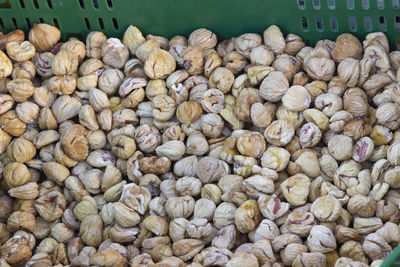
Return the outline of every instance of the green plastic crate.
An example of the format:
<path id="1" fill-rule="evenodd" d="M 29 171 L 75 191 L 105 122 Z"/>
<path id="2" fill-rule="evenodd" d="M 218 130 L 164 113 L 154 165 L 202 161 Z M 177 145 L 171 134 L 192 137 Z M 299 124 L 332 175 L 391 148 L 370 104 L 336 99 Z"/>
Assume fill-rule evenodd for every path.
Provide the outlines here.
<path id="1" fill-rule="evenodd" d="M 43 0 L 0 0 L 0 31 L 6 32 L 19 28 L 27 31 L 34 23 L 43 22 L 58 26 L 62 31 L 64 39 L 70 36 L 78 36 L 82 37 L 90 31 L 99 30 L 110 36 L 122 37 L 124 30 L 131 24 L 138 26 L 143 32 L 170 37 L 177 34 L 188 34 L 193 30 L 200 27 L 205 27 L 214 31 L 219 38 L 227 38 L 249 32 L 261 33 L 268 25 L 277 24 L 286 33 L 292 32 L 298 34 L 311 44 L 323 38 L 335 39 L 338 34 L 344 32 L 350 32 L 362 39 L 368 32 L 379 31 L 386 32 L 390 40 L 391 48 L 394 49 L 400 45 L 400 17 L 399 0 L 172 0 Z"/>
<path id="2" fill-rule="evenodd" d="M 347 32 L 352 33 L 361 39 L 370 32 L 381 31 L 387 34 L 392 49 L 400 49 L 400 7 L 399 0 L 172 0 L 38 0 L 0 0 L 0 31 L 7 32 L 17 29 L 23 29 L 26 33 L 34 23 L 43 22 L 51 24 L 60 28 L 64 39 L 74 35 L 84 39 L 85 34 L 95 30 L 104 32 L 109 36 L 121 37 L 128 26 L 132 24 L 139 27 L 145 35 L 149 33 L 169 37 L 179 34 L 188 35 L 195 29 L 205 27 L 215 32 L 219 38 L 225 39 L 249 32 L 262 33 L 266 27 L 272 24 L 278 25 L 284 33 L 295 33 L 301 36 L 307 43 L 312 44 L 321 39 L 335 39 L 340 33 Z M 400 267 L 400 245 L 387 258 L 382 267 Z"/>

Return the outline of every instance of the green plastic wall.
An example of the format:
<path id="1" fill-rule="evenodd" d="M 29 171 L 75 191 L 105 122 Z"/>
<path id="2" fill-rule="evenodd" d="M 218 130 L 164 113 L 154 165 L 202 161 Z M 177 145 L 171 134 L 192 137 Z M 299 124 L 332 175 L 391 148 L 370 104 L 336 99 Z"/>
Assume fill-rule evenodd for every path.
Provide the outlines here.
<path id="1" fill-rule="evenodd" d="M 205 27 L 214 31 L 219 38 L 228 38 L 248 32 L 262 33 L 268 25 L 276 24 L 286 33 L 292 32 L 298 34 L 312 44 L 323 38 L 335 39 L 337 35 L 343 32 L 351 32 L 362 39 L 368 32 L 379 31 L 387 32 L 393 49 L 400 40 L 400 17 L 399 0 L 0 0 L 0 31 L 6 32 L 19 28 L 27 31 L 33 23 L 44 22 L 58 26 L 62 31 L 64 38 L 77 35 L 82 37 L 89 32 L 95 30 L 100 30 L 111 36 L 121 37 L 125 29 L 131 24 L 138 26 L 143 32 L 170 37 L 177 34 L 187 35 L 193 30 L 200 27 Z"/>

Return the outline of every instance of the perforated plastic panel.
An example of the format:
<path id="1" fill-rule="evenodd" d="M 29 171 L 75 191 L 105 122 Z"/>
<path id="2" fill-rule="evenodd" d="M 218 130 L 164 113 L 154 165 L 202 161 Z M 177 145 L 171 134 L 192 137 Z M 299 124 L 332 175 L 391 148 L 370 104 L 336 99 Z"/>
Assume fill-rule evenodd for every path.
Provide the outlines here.
<path id="1" fill-rule="evenodd" d="M 296 33 L 312 43 L 323 38 L 334 39 L 341 32 L 352 32 L 362 39 L 368 32 L 377 31 L 387 32 L 393 49 L 400 43 L 400 17 L 399 0 L 171 0 L 0 0 L 0 31 L 6 32 L 19 28 L 27 30 L 36 22 L 45 22 L 58 26 L 62 31 L 64 38 L 73 35 L 83 35 L 93 30 L 100 30 L 111 36 L 121 37 L 127 26 L 131 24 L 139 26 L 144 33 L 158 34 L 169 37 L 176 34 L 188 34 L 194 29 L 200 27 L 207 27 L 216 32 L 219 37 L 224 38 L 235 36 L 247 32 L 256 32 L 261 33 L 269 24 L 278 24 L 285 33 L 291 32 Z"/>

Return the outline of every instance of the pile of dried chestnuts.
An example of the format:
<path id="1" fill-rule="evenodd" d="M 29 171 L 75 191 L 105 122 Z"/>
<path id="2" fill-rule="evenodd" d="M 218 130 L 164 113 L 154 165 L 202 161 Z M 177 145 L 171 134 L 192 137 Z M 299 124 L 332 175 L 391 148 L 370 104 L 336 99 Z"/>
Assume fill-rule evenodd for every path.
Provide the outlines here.
<path id="1" fill-rule="evenodd" d="M 263 34 L 249 33 L 217 43 L 216 34 L 204 28 L 193 31 L 189 37 L 175 36 L 171 39 L 150 35 L 144 36 L 137 27 L 129 26 L 121 40 L 93 31 L 83 41 L 73 38 L 60 43 L 60 30 L 48 24 L 35 24 L 27 37 L 21 29 L 0 35 L 0 266 L 58 267 L 63 266 L 175 266 L 280 267 L 284 266 L 307 267 L 379 266 L 400 241 L 400 51 L 389 52 L 388 38 L 381 32 L 369 33 L 362 42 L 350 34 L 340 34 L 335 41 L 322 39 L 313 47 L 308 46 L 295 34 L 284 35 L 276 25 L 269 26 Z"/>

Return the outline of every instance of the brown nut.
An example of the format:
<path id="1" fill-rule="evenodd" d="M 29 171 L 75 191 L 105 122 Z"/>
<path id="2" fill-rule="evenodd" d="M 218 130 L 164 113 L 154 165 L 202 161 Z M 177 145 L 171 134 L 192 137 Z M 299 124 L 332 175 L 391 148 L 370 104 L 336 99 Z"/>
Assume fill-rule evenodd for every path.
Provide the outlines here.
<path id="1" fill-rule="evenodd" d="M 26 79 L 15 79 L 8 83 L 7 86 L 8 91 L 10 92 L 13 98 L 16 102 L 23 102 L 33 95 L 34 91 L 34 88 L 31 81 Z"/>
<path id="2" fill-rule="evenodd" d="M 39 114 L 39 106 L 34 103 L 30 102 L 31 101 L 27 101 L 17 105 L 15 110 L 19 118 L 26 123 L 37 123 L 37 121 Z"/>
<path id="3" fill-rule="evenodd" d="M 5 181 L 8 187 L 11 188 L 17 187 L 26 184 L 30 179 L 30 174 L 27 167 L 23 164 L 18 162 L 10 162 L 5 166 L 3 174 L 4 178 Z"/>
<path id="4" fill-rule="evenodd" d="M 351 88 L 346 91 L 343 97 L 343 109 L 351 113 L 354 117 L 366 115 L 368 111 L 368 100 L 367 96 L 364 91 L 359 88 L 355 87 L 357 88 Z"/>
<path id="5" fill-rule="evenodd" d="M 176 111 L 176 115 L 178 119 L 181 123 L 185 123 L 190 124 L 197 120 L 199 118 L 203 111 L 201 106 L 198 102 L 192 101 L 186 101 L 181 103 L 178 107 Z"/>
<path id="6" fill-rule="evenodd" d="M 346 33 L 338 36 L 334 45 L 333 44 L 332 53 L 332 58 L 336 61 L 340 61 L 347 58 L 351 58 L 360 59 L 362 55 L 362 46 L 359 40 L 355 36 L 351 34 Z"/>
<path id="7" fill-rule="evenodd" d="M 166 77 L 174 71 L 176 67 L 175 59 L 174 58 L 171 54 L 166 51 L 162 49 L 156 48 L 150 53 L 145 62 L 144 68 L 146 75 L 152 79 L 161 79 Z"/>
<path id="8" fill-rule="evenodd" d="M 183 65 L 186 70 L 190 75 L 194 75 L 199 74 L 203 72 L 204 62 L 204 52 L 201 48 L 195 47 L 186 47 L 182 52 L 181 56 L 183 61 Z"/>
<path id="9" fill-rule="evenodd" d="M 170 160 L 166 157 L 161 157 L 154 156 L 150 157 L 145 157 L 139 160 L 139 165 L 141 170 L 145 173 L 163 174 L 168 172 L 170 170 L 171 164 L 171 160 Z"/>
<path id="10" fill-rule="evenodd" d="M 83 242 L 88 245 L 97 247 L 101 242 L 102 238 L 103 222 L 100 216 L 98 215 L 89 215 L 85 217 L 84 217 L 81 223 L 80 228 L 80 232 Z"/>
<path id="11" fill-rule="evenodd" d="M 71 75 L 73 74 L 77 71 L 78 67 L 78 63 L 79 63 L 77 55 L 73 54 L 73 52 L 66 50 L 60 50 L 54 58 L 52 62 L 52 70 L 55 75 Z"/>
<path id="12" fill-rule="evenodd" d="M 28 212 L 20 211 L 14 211 L 16 212 L 11 213 L 7 221 L 7 227 L 9 231 L 15 232 L 18 230 L 26 230 L 24 231 L 34 232 L 36 227 L 36 221 L 34 215 Z"/>
<path id="13" fill-rule="evenodd" d="M 20 62 L 26 61 L 33 57 L 35 53 L 35 49 L 33 45 L 28 41 L 25 41 L 21 42 L 11 42 L 7 43 L 5 48 L 6 48 L 7 53 L 10 57 L 12 59 L 15 61 Z"/>
<path id="14" fill-rule="evenodd" d="M 282 103 L 288 110 L 293 111 L 302 111 L 306 109 L 310 106 L 311 102 L 311 96 L 308 91 L 308 90 L 303 87 L 303 86 L 296 85 L 291 87 L 290 87 L 285 93 L 282 98 Z"/>
<path id="15" fill-rule="evenodd" d="M 25 131 L 27 127 L 26 123 L 19 119 L 15 111 L 13 110 L 9 110 L 9 111 L 5 113 L 0 116 L 0 123 L 2 130 L 3 130 L 7 133 L 13 136 L 18 136 L 22 135 Z"/>
<path id="16" fill-rule="evenodd" d="M 236 100 L 236 102 L 234 108 L 234 113 L 240 121 L 241 120 L 251 122 L 250 114 L 251 110 L 251 106 L 256 103 L 261 102 L 261 99 L 257 92 L 258 91 L 253 88 L 243 88 L 245 89 L 241 90 L 239 95 Z M 229 101 L 229 99 L 225 98 L 225 101 Z"/>
<path id="17" fill-rule="evenodd" d="M 61 144 L 66 154 L 76 161 L 87 159 L 86 158 L 88 155 L 88 147 L 87 130 L 82 126 L 78 124 L 74 124 L 63 132 L 60 139 L 61 140 Z"/>
<path id="18" fill-rule="evenodd" d="M 14 66 L 11 77 L 14 79 L 20 78 L 27 79 L 32 81 L 36 74 L 36 70 L 34 64 L 30 61 L 25 61 L 23 62 L 16 62 L 14 65 Z"/>
<path id="19" fill-rule="evenodd" d="M 207 29 L 203 28 L 199 28 L 191 33 L 189 36 L 188 41 L 189 46 L 196 46 L 200 48 L 205 50 L 207 49 L 214 48 L 217 44 L 217 38 L 215 34 L 211 31 Z"/>
<path id="20" fill-rule="evenodd" d="M 7 153 L 9 158 L 14 161 L 21 162 L 25 162 L 30 160 L 34 157 L 36 153 L 36 149 L 33 144 L 29 141 L 23 138 L 18 138 L 13 140 L 10 144 L 7 149 Z"/>
<path id="21" fill-rule="evenodd" d="M 75 77 L 74 77 L 70 75 L 65 75 L 61 76 L 54 76 L 50 78 L 47 84 L 47 87 L 50 91 L 55 93 L 59 95 L 68 95 L 73 93 L 77 85 Z"/>
<path id="22" fill-rule="evenodd" d="M 260 214 L 257 202 L 254 200 L 249 200 L 245 202 L 236 210 L 235 215 L 235 224 L 238 230 L 243 233 L 246 233 L 252 230 L 259 224 L 260 218 Z"/>
<path id="23" fill-rule="evenodd" d="M 29 246 L 29 240 L 27 236 L 27 232 L 19 231 L 11 238 L 5 242 L 2 246 L 0 250 L 1 255 L 8 263 L 12 265 L 16 265 L 25 264 L 29 260 L 32 255 L 31 250 Z M 21 232 L 24 233 L 21 236 Z"/>
<path id="24" fill-rule="evenodd" d="M 103 43 L 107 40 L 107 38 L 104 34 L 104 33 L 96 31 L 93 31 L 88 34 L 86 38 L 86 53 L 87 57 L 99 59 L 101 58 L 101 47 Z"/>
<path id="25" fill-rule="evenodd" d="M 237 142 L 237 147 L 239 152 L 243 155 L 258 158 L 263 154 L 265 150 L 266 144 L 264 137 L 260 133 L 254 132 L 247 132 L 240 135 L 239 136 Z"/>
<path id="26" fill-rule="evenodd" d="M 34 201 L 34 205 L 38 212 L 41 217 L 45 220 L 49 222 L 51 222 L 62 217 L 64 211 L 66 207 L 66 201 L 64 197 L 64 195 L 57 191 L 51 191 L 44 195 Z"/>
<path id="27" fill-rule="evenodd" d="M 102 61 L 106 64 L 112 67 L 119 69 L 123 67 L 129 56 L 129 51 L 127 47 L 126 46 L 122 44 L 120 40 L 116 38 L 110 38 L 101 44 L 101 53 Z"/>
<path id="28" fill-rule="evenodd" d="M 21 30 L 14 30 L 16 31 L 12 31 L 6 34 L 1 35 L 0 38 L 0 49 L 3 50 L 4 50 L 5 46 L 8 42 L 20 42 L 24 41 L 25 37 L 25 35 L 23 31 Z"/>
<path id="29" fill-rule="evenodd" d="M 61 34 L 59 29 L 53 26 L 46 24 L 42 23 L 40 24 L 34 24 L 33 28 L 30 30 L 29 35 L 29 40 L 35 47 L 38 51 L 43 52 L 51 50 L 61 37 Z"/>

